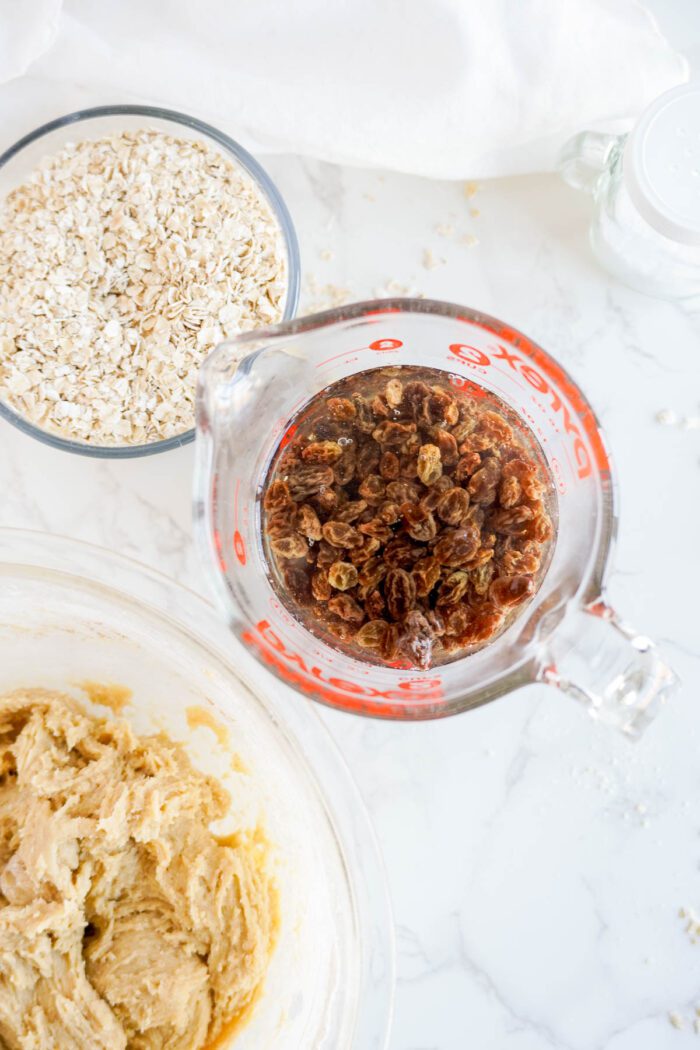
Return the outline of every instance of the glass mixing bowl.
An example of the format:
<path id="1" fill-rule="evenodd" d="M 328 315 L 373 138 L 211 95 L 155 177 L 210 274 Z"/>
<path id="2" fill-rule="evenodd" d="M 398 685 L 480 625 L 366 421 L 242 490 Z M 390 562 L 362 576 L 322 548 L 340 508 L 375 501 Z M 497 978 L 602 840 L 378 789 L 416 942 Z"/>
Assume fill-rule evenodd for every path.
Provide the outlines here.
<path id="1" fill-rule="evenodd" d="M 271 845 L 272 865 L 280 890 L 280 933 L 264 988 L 247 1025 L 222 1050 L 381 1050 L 386 1046 L 393 996 L 393 928 L 380 855 L 368 817 L 346 766 L 309 702 L 274 705 L 269 698 L 271 682 L 237 644 L 207 602 L 155 572 L 104 550 L 39 533 L 0 530 L 0 692 L 29 685 L 64 690 L 86 701 L 77 683 L 86 680 L 130 687 L 134 696 L 122 714 L 141 732 L 163 731 L 183 742 L 195 766 L 220 778 L 230 791 L 236 826 L 255 828 L 261 820 Z M 186 710 L 193 705 L 212 715 L 219 738 L 207 725 L 189 729 Z M 93 706 L 96 712 L 110 717 L 108 709 Z"/>
<path id="2" fill-rule="evenodd" d="M 286 251 L 288 283 L 283 320 L 289 320 L 295 315 L 300 291 L 300 263 L 298 242 L 290 214 L 277 188 L 265 170 L 252 155 L 227 135 L 198 119 L 175 111 L 143 105 L 117 105 L 96 107 L 72 113 L 54 120 L 29 133 L 0 155 L 0 199 L 25 180 L 44 157 L 60 150 L 70 142 L 83 139 L 93 139 L 127 130 L 154 129 L 185 139 L 204 142 L 230 158 L 251 177 L 263 195 L 279 225 Z M 36 426 L 0 400 L 0 415 L 24 432 L 53 447 L 75 453 L 102 458 L 132 458 L 166 451 L 192 442 L 195 434 L 194 427 L 185 432 L 166 439 L 141 445 L 113 446 L 98 446 L 63 438 Z"/>

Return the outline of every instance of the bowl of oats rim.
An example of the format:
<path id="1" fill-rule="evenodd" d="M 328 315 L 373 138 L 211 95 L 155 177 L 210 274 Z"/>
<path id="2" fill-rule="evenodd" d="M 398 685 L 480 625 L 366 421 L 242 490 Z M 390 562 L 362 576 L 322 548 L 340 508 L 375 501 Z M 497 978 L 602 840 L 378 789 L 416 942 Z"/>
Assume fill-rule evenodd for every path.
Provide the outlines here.
<path id="1" fill-rule="evenodd" d="M 249 153 L 224 133 L 191 116 L 151 106 L 115 105 L 83 110 L 55 119 L 23 137 L 0 156 L 0 416 L 30 436 L 61 450 L 103 458 L 129 458 L 163 452 L 194 440 L 195 392 L 199 367 L 220 341 L 294 317 L 298 301 L 300 274 L 298 241 L 288 209 L 270 176 Z"/>

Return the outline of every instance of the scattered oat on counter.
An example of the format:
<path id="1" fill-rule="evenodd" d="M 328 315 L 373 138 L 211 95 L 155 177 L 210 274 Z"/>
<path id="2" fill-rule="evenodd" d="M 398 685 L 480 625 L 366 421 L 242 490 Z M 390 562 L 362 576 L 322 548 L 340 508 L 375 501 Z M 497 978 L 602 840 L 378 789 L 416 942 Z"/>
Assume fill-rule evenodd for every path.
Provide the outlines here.
<path id="1" fill-rule="evenodd" d="M 675 411 L 667 408 L 658 411 L 655 416 L 656 421 L 662 425 L 669 426 L 675 426 L 678 422 L 678 417 Z"/>
<path id="2" fill-rule="evenodd" d="M 453 225 L 449 223 L 440 223 L 435 226 L 435 231 L 440 237 L 451 238 L 455 235 L 455 229 Z"/>
<path id="3" fill-rule="evenodd" d="M 678 1013 L 674 1012 L 669 1012 L 668 1017 L 669 1022 L 672 1026 L 678 1030 L 684 1030 L 684 1022 L 682 1017 Z"/>
<path id="4" fill-rule="evenodd" d="M 463 184 L 463 191 L 464 195 L 467 199 L 471 199 L 478 193 L 479 186 L 476 182 L 468 181 Z"/>
<path id="5" fill-rule="evenodd" d="M 400 297 L 407 297 L 424 299 L 427 295 L 422 291 L 418 290 L 412 285 L 406 284 L 392 278 L 377 286 L 373 290 L 373 295 L 377 298 Z"/>
<path id="6" fill-rule="evenodd" d="M 445 263 L 445 259 L 441 257 L 436 256 L 431 249 L 427 248 L 423 251 L 422 260 L 422 264 L 425 269 L 430 270 L 436 268 Z"/>
<path id="7" fill-rule="evenodd" d="M 328 262 L 333 260 L 335 256 L 333 251 L 328 248 L 320 250 L 319 255 L 320 259 Z"/>
<path id="8" fill-rule="evenodd" d="M 480 210 L 474 207 L 469 209 L 469 213 L 472 218 L 476 218 L 480 216 Z"/>
<path id="9" fill-rule="evenodd" d="M 309 274 L 305 281 L 305 298 L 300 311 L 300 316 L 340 306 L 352 301 L 354 294 L 351 288 L 331 283 L 320 283 L 317 277 L 313 274 Z"/>
<path id="10" fill-rule="evenodd" d="M 32 424 L 65 438 L 105 446 L 141 444 L 182 434 L 193 426 L 196 377 L 199 365 L 220 340 L 281 319 L 287 287 L 287 266 L 281 230 L 255 182 L 229 158 L 204 142 L 176 138 L 156 130 L 140 130 L 72 144 L 42 161 L 32 175 L 0 203 L 0 398 Z"/>
<path id="11" fill-rule="evenodd" d="M 460 243 L 468 246 L 473 247 L 479 244 L 479 240 L 473 233 L 468 233 L 463 235 L 460 239 Z"/>

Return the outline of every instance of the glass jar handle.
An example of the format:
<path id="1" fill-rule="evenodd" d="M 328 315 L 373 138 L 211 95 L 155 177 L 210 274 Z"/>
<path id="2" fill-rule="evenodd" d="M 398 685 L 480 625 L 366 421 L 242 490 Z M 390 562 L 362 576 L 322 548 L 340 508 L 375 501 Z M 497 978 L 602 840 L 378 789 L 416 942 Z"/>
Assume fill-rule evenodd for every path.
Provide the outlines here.
<path id="1" fill-rule="evenodd" d="M 591 131 L 584 131 L 570 139 L 565 143 L 560 152 L 557 167 L 564 180 L 574 188 L 592 193 L 600 176 L 609 166 L 613 151 L 621 145 L 625 137 Z"/>
<path id="2" fill-rule="evenodd" d="M 540 671 L 539 680 L 556 687 L 585 704 L 592 716 L 615 727 L 630 737 L 639 737 L 678 685 L 678 677 L 660 657 L 653 642 L 630 627 L 601 599 L 569 611 L 548 642 L 547 661 Z"/>

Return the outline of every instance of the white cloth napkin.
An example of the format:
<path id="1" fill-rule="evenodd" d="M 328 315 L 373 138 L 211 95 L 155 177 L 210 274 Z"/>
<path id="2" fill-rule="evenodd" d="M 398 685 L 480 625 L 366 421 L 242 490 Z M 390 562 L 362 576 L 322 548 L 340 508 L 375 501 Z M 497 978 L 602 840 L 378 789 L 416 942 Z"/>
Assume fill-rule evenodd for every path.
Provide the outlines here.
<path id="1" fill-rule="evenodd" d="M 187 0 L 125 0 L 108 4 L 85 0 L 63 0 L 55 36 L 54 23 L 60 0 L 0 0 L 0 83 L 28 70 L 33 77 L 88 84 L 111 102 L 136 98 L 200 115 L 258 151 L 295 151 L 327 160 L 449 178 L 474 178 L 550 169 L 560 143 L 579 130 L 629 120 L 659 93 L 688 78 L 687 62 L 663 39 L 650 15 L 637 0 Z"/>

